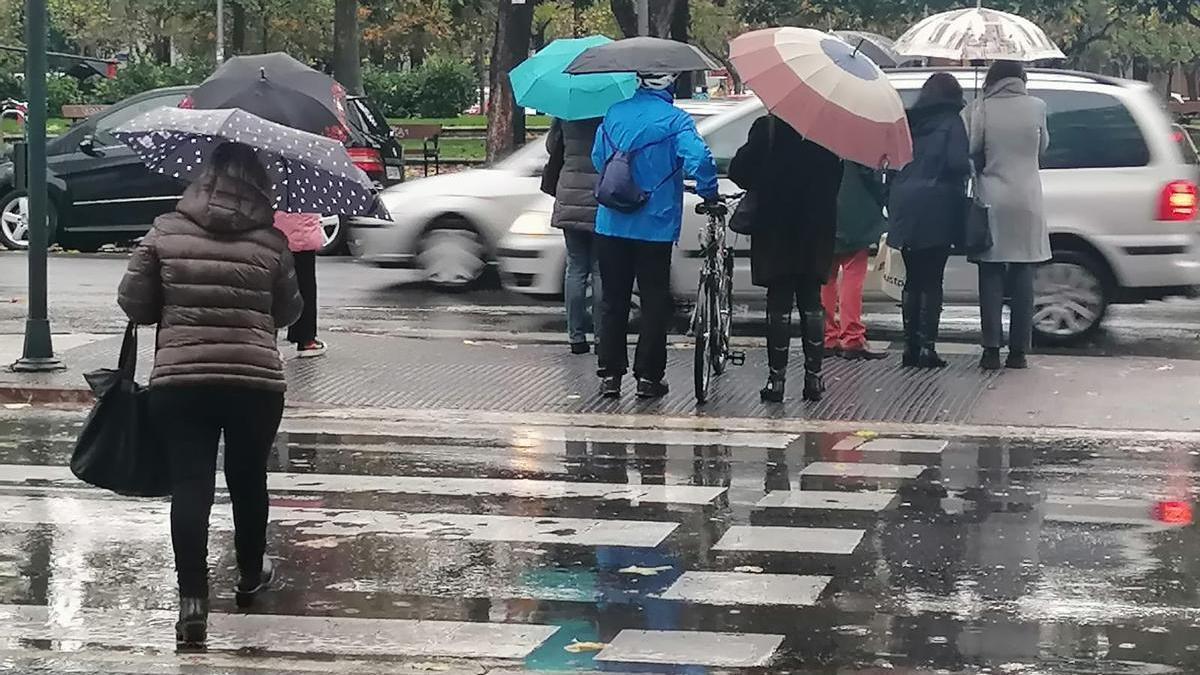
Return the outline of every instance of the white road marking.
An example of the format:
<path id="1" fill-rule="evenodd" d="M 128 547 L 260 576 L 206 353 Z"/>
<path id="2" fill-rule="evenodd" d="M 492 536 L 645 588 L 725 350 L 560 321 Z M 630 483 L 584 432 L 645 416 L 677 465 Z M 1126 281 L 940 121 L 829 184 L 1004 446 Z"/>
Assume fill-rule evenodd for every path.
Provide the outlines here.
<path id="1" fill-rule="evenodd" d="M 654 631 L 625 629 L 621 631 L 594 659 L 599 662 L 680 665 L 695 665 L 719 667 L 759 667 L 767 665 L 784 639 L 782 635 L 705 632 L 701 631 Z"/>
<path id="2" fill-rule="evenodd" d="M 854 462 L 850 463 L 834 462 L 815 462 L 804 467 L 800 472 L 801 476 L 839 477 L 852 478 L 914 479 L 927 468 L 921 465 L 903 465 L 866 463 Z"/>
<path id="3" fill-rule="evenodd" d="M 711 571 L 686 571 L 659 597 L 663 599 L 683 601 L 706 605 L 774 605 L 809 606 L 814 604 L 831 579 L 827 576 L 776 574 L 764 574 Z"/>
<path id="4" fill-rule="evenodd" d="M 941 454 L 948 446 L 948 442 L 944 440 L 926 439 L 882 438 L 877 438 L 866 442 L 855 449 L 861 452 L 885 452 L 906 453 Z"/>
<path id="5" fill-rule="evenodd" d="M 729 528 L 713 548 L 714 550 L 733 551 L 808 553 L 839 555 L 852 555 L 866 533 L 861 529 L 819 528 L 762 526 L 734 526 Z"/>
<path id="6" fill-rule="evenodd" d="M 217 650 L 266 649 L 273 652 L 359 655 L 523 659 L 559 630 L 557 626 L 515 624 L 259 614 L 230 614 L 210 613 L 208 648 Z M 33 640 L 77 641 L 111 647 L 174 649 L 175 612 L 161 610 L 64 608 L 35 605 L 0 605 L 0 624 L 5 625 L 5 637 Z"/>
<path id="7" fill-rule="evenodd" d="M 769 492 L 755 505 L 759 508 L 773 508 L 878 512 L 888 508 L 895 498 L 895 493 L 890 491 L 829 491 L 807 490 L 782 490 Z"/>

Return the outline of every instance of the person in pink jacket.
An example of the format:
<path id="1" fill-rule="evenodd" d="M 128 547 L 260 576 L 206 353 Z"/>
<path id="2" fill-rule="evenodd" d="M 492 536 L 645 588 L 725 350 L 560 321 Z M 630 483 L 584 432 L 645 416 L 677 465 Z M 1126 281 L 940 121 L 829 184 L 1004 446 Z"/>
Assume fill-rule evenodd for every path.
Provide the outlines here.
<path id="1" fill-rule="evenodd" d="M 297 280 L 304 303 L 304 308 L 299 320 L 289 327 L 287 337 L 288 341 L 297 345 L 298 357 L 315 357 L 323 355 L 327 349 L 326 344 L 317 338 L 317 291 L 315 271 L 316 253 L 325 245 L 319 214 L 290 213 L 279 211 L 274 216 L 274 226 L 286 235 L 289 247 L 294 257 Z"/>

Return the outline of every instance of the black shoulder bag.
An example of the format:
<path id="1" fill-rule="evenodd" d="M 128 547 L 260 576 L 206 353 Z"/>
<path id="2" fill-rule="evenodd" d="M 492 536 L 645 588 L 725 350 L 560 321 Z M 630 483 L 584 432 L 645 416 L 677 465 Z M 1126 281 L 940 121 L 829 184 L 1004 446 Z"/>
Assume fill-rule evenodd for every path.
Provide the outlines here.
<path id="1" fill-rule="evenodd" d="M 737 234 L 748 235 L 753 235 L 760 221 L 760 200 L 761 188 L 756 185 L 751 187 L 740 201 L 730 217 L 728 224 L 729 229 Z M 768 145 L 766 155 L 763 159 L 759 175 L 755 182 L 760 185 L 762 179 L 762 173 L 768 170 L 769 159 L 774 150 L 775 134 L 775 116 L 768 116 Z"/>

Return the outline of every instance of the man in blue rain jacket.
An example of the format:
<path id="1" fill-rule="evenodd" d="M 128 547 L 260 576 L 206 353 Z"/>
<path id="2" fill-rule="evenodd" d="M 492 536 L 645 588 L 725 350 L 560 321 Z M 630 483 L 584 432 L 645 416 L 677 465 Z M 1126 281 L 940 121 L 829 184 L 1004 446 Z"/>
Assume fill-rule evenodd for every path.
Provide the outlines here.
<path id="1" fill-rule="evenodd" d="M 599 130 L 592 152 L 592 162 L 600 173 L 618 150 L 632 154 L 633 177 L 639 188 L 650 194 L 645 204 L 633 213 L 624 213 L 601 205 L 597 213 L 595 233 L 603 294 L 601 310 L 598 362 L 602 396 L 620 397 L 622 377 L 628 369 L 627 333 L 632 293 L 636 279 L 641 301 L 640 333 L 633 363 L 639 398 L 663 397 L 669 391 L 665 381 L 667 329 L 671 315 L 670 270 L 673 244 L 679 239 L 683 210 L 683 183 L 685 174 L 695 180 L 697 193 L 708 202 L 718 198 L 717 170 L 711 153 L 689 115 L 672 104 L 676 74 L 638 74 L 639 88 L 633 97 L 610 107 Z"/>

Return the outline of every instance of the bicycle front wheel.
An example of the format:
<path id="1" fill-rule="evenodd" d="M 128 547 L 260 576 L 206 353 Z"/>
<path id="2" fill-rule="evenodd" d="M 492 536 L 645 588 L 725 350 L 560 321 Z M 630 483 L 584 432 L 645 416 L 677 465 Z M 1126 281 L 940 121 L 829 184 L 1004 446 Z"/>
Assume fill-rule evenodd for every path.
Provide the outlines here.
<path id="1" fill-rule="evenodd" d="M 713 329 L 716 309 L 712 300 L 715 294 L 711 291 L 710 280 L 706 279 L 701 283 L 701 289 L 696 305 L 694 330 L 695 336 L 694 359 L 694 375 L 695 395 L 697 402 L 702 404 L 706 401 L 711 377 L 711 366 L 710 351 L 712 343 L 717 337 Z"/>
<path id="2" fill-rule="evenodd" d="M 721 276 L 718 282 L 712 285 L 713 305 L 713 327 L 710 349 L 713 369 L 718 376 L 725 371 L 731 350 L 732 324 L 732 289 L 733 255 L 728 249 L 721 264 Z"/>

